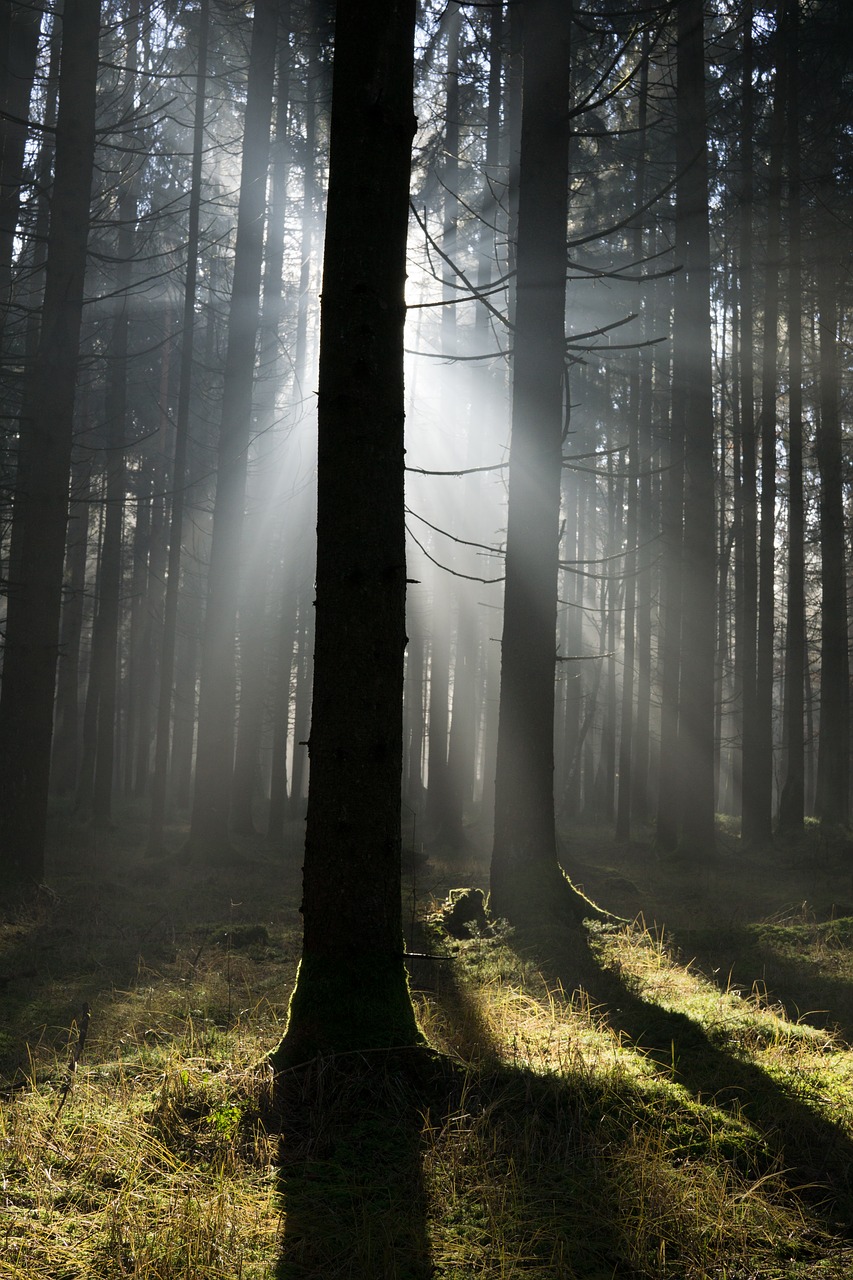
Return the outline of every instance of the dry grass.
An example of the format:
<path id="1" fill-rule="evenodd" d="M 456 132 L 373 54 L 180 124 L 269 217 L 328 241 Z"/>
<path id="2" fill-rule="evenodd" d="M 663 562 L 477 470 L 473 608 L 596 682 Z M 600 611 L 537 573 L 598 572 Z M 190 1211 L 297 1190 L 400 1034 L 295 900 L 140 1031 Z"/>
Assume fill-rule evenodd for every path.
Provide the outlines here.
<path id="1" fill-rule="evenodd" d="M 594 929 L 585 944 L 516 937 L 506 929 L 453 944 L 427 931 L 422 948 L 447 954 L 415 997 L 422 1028 L 439 1055 L 324 1064 L 288 1088 L 282 1138 L 263 1056 L 280 1038 L 299 949 L 298 853 L 276 858 L 252 848 L 233 875 L 146 864 L 132 844 L 112 848 L 109 864 L 82 832 L 51 872 L 52 890 L 0 922 L 0 1277 L 52 1280 L 93 1277 L 171 1280 L 337 1277 L 564 1280 L 846 1280 L 853 1272 L 853 1055 L 827 1012 L 798 1018 L 800 999 L 853 984 L 852 927 L 831 902 L 801 904 L 792 853 L 785 886 L 795 910 L 758 896 L 754 913 L 722 884 L 696 884 L 675 868 L 660 899 L 675 931 L 647 925 L 649 900 L 668 873 L 656 863 L 643 880 L 639 854 L 588 841 L 585 887 L 623 913 L 641 900 L 646 916 L 622 930 Z M 436 866 L 420 869 L 419 918 L 445 887 Z M 62 1100 L 84 1000 L 93 1012 L 80 1063 Z M 782 973 L 789 1019 L 770 971 Z"/>

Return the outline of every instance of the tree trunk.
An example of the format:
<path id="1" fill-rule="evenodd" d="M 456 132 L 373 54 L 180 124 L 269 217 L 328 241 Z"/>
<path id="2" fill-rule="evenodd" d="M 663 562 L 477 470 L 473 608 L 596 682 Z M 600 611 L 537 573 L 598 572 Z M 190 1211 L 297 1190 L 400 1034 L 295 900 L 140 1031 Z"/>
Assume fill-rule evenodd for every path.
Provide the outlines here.
<path id="1" fill-rule="evenodd" d="M 640 440 L 643 403 L 641 393 L 641 353 L 632 353 L 630 366 L 628 396 L 629 444 L 627 456 L 625 558 L 624 659 L 618 766 L 618 785 L 615 839 L 626 842 L 630 839 L 633 801 L 636 791 L 633 782 L 633 764 L 636 751 L 634 717 L 635 669 L 637 638 L 637 574 L 638 564 Z M 635 207 L 641 210 L 645 199 L 645 156 L 648 86 L 648 31 L 644 31 L 638 120 L 639 146 L 634 191 Z M 629 243 L 635 260 L 641 260 L 643 251 L 643 228 L 639 216 L 629 235 Z"/>
<path id="2" fill-rule="evenodd" d="M 817 289 L 819 320 L 820 411 L 816 442 L 816 450 L 820 479 L 821 620 L 820 708 L 816 803 L 816 814 L 823 823 L 847 825 L 849 818 L 849 672 L 843 477 L 844 473 L 840 402 L 840 368 L 839 364 L 836 230 L 831 216 L 823 216 L 817 266 Z M 819 185 L 825 210 L 833 208 L 832 158 L 826 154 L 823 159 L 825 168 Z"/>
<path id="3" fill-rule="evenodd" d="M 781 259 L 781 217 L 782 149 L 784 134 L 782 51 L 777 14 L 777 58 L 771 126 L 761 391 L 762 395 L 759 428 L 761 443 L 761 485 L 759 535 L 759 582 L 755 720 L 752 757 L 749 763 L 750 784 L 744 795 L 743 832 L 746 839 L 761 842 L 771 839 L 773 811 L 773 718 L 775 563 L 776 450 L 777 416 L 778 326 Z"/>
<path id="4" fill-rule="evenodd" d="M 76 464 L 72 476 L 71 503 L 66 553 L 65 592 L 61 616 L 60 655 L 57 675 L 55 720 L 52 750 L 51 783 L 56 793 L 63 796 L 74 792 L 77 774 L 80 739 L 80 649 L 84 614 L 86 566 L 89 543 L 89 517 L 90 463 Z"/>
<path id="5" fill-rule="evenodd" d="M 281 576 L 273 562 L 273 522 L 280 508 L 282 434 L 277 428 L 276 397 L 282 373 L 281 340 L 283 267 L 289 162 L 287 124 L 290 89 L 290 8 L 288 3 L 280 9 L 279 20 L 285 39 L 279 55 L 275 131 L 272 162 L 270 206 L 264 261 L 264 279 L 259 368 L 255 402 L 256 444 L 256 490 L 252 518 L 246 521 L 246 568 L 240 612 L 240 698 L 232 802 L 232 822 L 236 832 L 252 833 L 255 829 L 254 803 L 260 791 L 260 758 L 269 668 L 274 669 L 275 655 L 268 656 L 268 588 L 271 580 L 280 585 Z M 286 653 L 288 697 L 291 652 Z"/>
<path id="6" fill-rule="evenodd" d="M 340 0 L 337 9 L 328 203 L 321 310 L 315 675 L 311 735 L 311 770 L 303 884 L 304 948 L 285 1036 L 273 1058 L 277 1066 L 302 1063 L 319 1053 L 416 1044 L 420 1038 L 407 988 L 403 957 L 400 885 L 403 661 L 405 640 L 404 415 L 403 364 L 404 290 L 411 153 L 415 6 L 412 0 Z"/>
<path id="7" fill-rule="evenodd" d="M 756 766 L 758 743 L 757 737 L 756 676 L 758 609 L 757 453 L 755 427 L 754 348 L 754 283 L 753 178 L 754 150 L 753 139 L 755 124 L 753 77 L 753 2 L 746 0 L 744 7 L 742 102 L 740 153 L 741 190 L 739 298 L 740 310 L 739 337 L 739 364 L 741 419 L 742 500 L 741 559 L 742 598 L 738 612 L 741 625 L 737 637 L 736 662 L 742 694 L 741 717 L 742 758 L 741 775 L 742 835 L 751 839 L 748 816 L 758 808 L 753 793 L 760 771 Z"/>
<path id="8" fill-rule="evenodd" d="M 172 496 L 168 542 L 167 571 L 163 610 L 163 637 L 161 655 L 147 851 L 150 857 L 161 853 L 166 813 L 178 619 L 188 442 L 192 380 L 199 246 L 199 228 L 205 99 L 209 29 L 209 0 L 201 0 L 194 105 L 193 144 L 187 232 L 187 255 L 184 290 L 178 399 L 175 432 L 175 450 L 172 471 Z"/>
<path id="9" fill-rule="evenodd" d="M 274 0 L 258 0 L 253 23 L 232 295 L 229 315 L 217 475 L 200 677 L 196 769 L 189 848 L 204 860 L 219 861 L 231 856 L 228 834 L 234 758 L 235 677 L 235 641 L 242 554 L 242 534 L 260 290 L 278 8 Z"/>
<path id="10" fill-rule="evenodd" d="M 705 115 L 704 25 L 702 0 L 680 0 L 677 12 L 677 117 L 676 254 L 682 268 L 676 281 L 674 323 L 673 376 L 673 431 L 683 434 L 685 471 L 680 700 L 678 737 L 682 796 L 681 830 L 684 843 L 694 857 L 713 853 L 715 844 L 714 719 L 715 572 L 714 439 L 712 387 L 707 125 Z"/>
<path id="11" fill-rule="evenodd" d="M 20 577 L 9 594 L 0 721 L 0 843 L 7 852 L 9 875 L 37 881 L 43 874 L 54 691 L 57 658 L 73 420 L 95 137 L 95 111 L 100 13 L 98 0 L 68 0 L 64 21 L 61 95 L 56 134 L 56 173 L 53 191 L 41 332 L 37 355 L 28 376 L 21 426 L 31 437 L 31 456 L 38 459 L 22 485 Z"/>
<path id="12" fill-rule="evenodd" d="M 787 321 L 789 350 L 788 397 L 789 424 L 788 437 L 788 583 L 785 661 L 785 699 L 784 710 L 787 769 L 780 800 L 780 828 L 795 833 L 803 831 L 805 811 L 804 674 L 806 661 L 804 558 L 805 529 L 803 475 L 802 247 L 800 206 L 799 69 L 798 44 L 799 0 L 789 0 L 786 13 L 786 79 L 789 255 L 788 260 Z"/>
<path id="13" fill-rule="evenodd" d="M 562 908 L 568 886 L 557 863 L 554 808 L 553 749 L 560 493 L 565 384 L 565 304 L 567 248 L 570 40 L 570 7 L 558 0 L 530 0 L 524 15 L 524 50 L 511 441 L 509 462 L 505 589 L 496 780 L 495 828 L 491 872 L 492 911 L 511 919 Z"/>

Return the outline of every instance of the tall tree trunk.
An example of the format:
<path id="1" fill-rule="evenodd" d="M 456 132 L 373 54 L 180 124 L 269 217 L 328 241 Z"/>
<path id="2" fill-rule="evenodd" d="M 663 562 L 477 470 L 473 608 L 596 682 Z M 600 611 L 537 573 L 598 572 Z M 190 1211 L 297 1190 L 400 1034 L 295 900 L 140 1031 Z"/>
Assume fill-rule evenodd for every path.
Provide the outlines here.
<path id="1" fill-rule="evenodd" d="M 789 353 L 788 389 L 788 580 L 785 664 L 785 696 L 784 713 L 787 769 L 780 799 L 780 828 L 795 833 L 803 829 L 805 807 L 804 677 L 806 660 L 804 558 L 805 532 L 803 476 L 802 245 L 800 204 L 801 194 L 799 146 L 799 0 L 789 0 L 786 8 L 784 37 L 786 44 L 786 146 L 788 173 L 788 263 L 787 322 Z"/>
<path id="2" fill-rule="evenodd" d="M 757 808 L 752 793 L 759 775 L 755 765 L 757 748 L 756 667 L 758 612 L 757 452 L 755 426 L 754 347 L 754 185 L 753 181 L 755 112 L 754 107 L 753 0 L 745 0 L 743 19 L 743 66 L 740 152 L 741 186 L 739 299 L 739 364 L 741 435 L 742 528 L 741 532 L 742 600 L 738 613 L 741 626 L 736 638 L 736 662 L 742 694 L 741 721 L 742 757 L 741 774 L 742 834 L 749 839 L 746 816 Z"/>
<path id="3" fill-rule="evenodd" d="M 187 257 L 185 273 L 178 394 L 166 582 L 163 610 L 163 638 L 161 655 L 147 851 L 150 857 L 158 855 L 162 849 L 168 786 L 171 726 L 177 638 L 188 443 L 192 381 L 199 247 L 199 230 L 205 99 L 209 32 L 209 0 L 200 0 L 191 175 L 187 233 Z"/>
<path id="4" fill-rule="evenodd" d="M 565 382 L 565 302 L 567 251 L 570 37 L 570 10 L 561 0 L 530 0 L 524 15 L 524 54 L 513 376 L 512 430 L 509 461 L 505 591 L 496 780 L 495 830 L 491 870 L 491 897 L 494 913 L 510 918 L 562 909 L 568 887 L 557 863 L 553 789 L 554 715 L 560 489 Z"/>
<path id="5" fill-rule="evenodd" d="M 290 3 L 283 5 L 278 16 L 284 38 L 279 56 L 275 131 L 272 160 L 270 207 L 265 250 L 259 374 L 255 397 L 256 447 L 256 490 L 253 511 L 246 528 L 246 564 L 240 612 L 240 698 L 232 802 L 232 821 L 235 831 L 249 833 L 255 830 L 253 807 L 260 789 L 260 761 L 268 671 L 275 663 L 268 660 L 267 602 L 269 581 L 281 582 L 273 564 L 273 524 L 280 503 L 282 438 L 277 428 L 276 397 L 283 369 L 280 356 L 283 268 L 289 158 L 287 140 L 287 121 L 290 91 Z M 290 653 L 286 658 L 289 690 Z"/>
<path id="6" fill-rule="evenodd" d="M 684 448 L 683 423 L 676 420 L 674 402 L 669 423 L 662 501 L 661 532 L 662 552 L 659 659 L 661 667 L 661 696 L 656 827 L 656 842 L 663 851 L 672 853 L 678 845 L 682 790 L 680 777 L 679 732 L 679 695 L 681 675 L 682 635 L 682 611 L 684 467 Z"/>
<path id="7" fill-rule="evenodd" d="M 329 187 L 321 311 L 315 676 L 311 736 L 311 771 L 303 885 L 304 947 L 284 1040 L 274 1056 L 276 1066 L 304 1062 L 318 1053 L 418 1043 L 419 1037 L 403 968 L 400 888 L 403 658 L 405 641 L 405 595 L 403 326 L 409 179 L 413 122 L 414 0 L 339 0 L 336 26 Z"/>
<path id="8" fill-rule="evenodd" d="M 676 253 L 682 269 L 676 280 L 673 363 L 673 431 L 683 434 L 685 471 L 680 702 L 678 740 L 683 792 L 681 822 L 683 843 L 695 857 L 713 853 L 715 844 L 714 714 L 715 573 L 714 438 L 711 351 L 711 323 L 707 129 L 705 107 L 704 24 L 702 0 L 679 0 L 677 11 L 677 118 Z"/>
<path id="9" fill-rule="evenodd" d="M 428 726 L 426 820 L 431 833 L 441 832 L 447 805 L 446 794 L 448 785 L 447 764 L 449 714 L 449 621 L 445 607 L 446 595 L 442 569 L 433 564 L 431 573 L 432 585 L 432 601 L 430 619 Z"/>
<path id="10" fill-rule="evenodd" d="M 629 440 L 626 467 L 626 530 L 624 638 L 623 680 L 619 746 L 616 839 L 626 841 L 630 839 L 632 804 L 635 793 L 632 768 L 635 752 L 634 721 L 635 668 L 637 633 L 637 584 L 639 520 L 639 489 L 641 414 L 643 406 L 641 391 L 641 356 L 639 351 L 632 355 L 629 374 L 628 402 Z M 638 136 L 639 150 L 635 179 L 634 200 L 637 210 L 642 209 L 645 199 L 645 158 L 648 88 L 648 30 L 643 33 L 643 42 L 639 96 Z M 641 260 L 643 252 L 643 227 L 638 213 L 636 223 L 629 234 L 629 242 L 635 260 Z"/>
<path id="11" fill-rule="evenodd" d="M 743 832 L 746 839 L 759 842 L 771 839 L 773 810 L 773 706 L 774 662 L 775 539 L 778 333 L 781 255 L 782 148 L 784 136 L 783 52 L 777 12 L 777 60 L 771 126 L 761 390 L 759 429 L 761 444 L 761 484 L 759 538 L 759 581 L 755 724 L 752 741 L 754 752 L 748 766 L 751 773 L 750 784 L 744 795 Z"/>
<path id="12" fill-rule="evenodd" d="M 259 0 L 254 11 L 232 294 L 229 314 L 217 475 L 199 689 L 196 771 L 189 849 L 203 859 L 217 861 L 230 857 L 228 833 L 234 758 L 235 675 L 235 641 L 242 554 L 242 532 L 263 251 L 264 224 L 278 9 L 275 0 Z"/>
<path id="13" fill-rule="evenodd" d="M 38 458 L 22 485 L 20 576 L 9 595 L 0 719 L 0 838 L 10 875 L 37 881 L 43 874 L 55 675 L 57 659 L 74 404 L 95 137 L 95 94 L 97 78 L 100 11 L 97 0 L 68 0 L 64 20 L 61 97 L 57 122 L 55 183 L 53 190 L 41 331 L 37 355 L 28 376 L 21 427 L 32 439 L 31 457 Z"/>
<path id="14" fill-rule="evenodd" d="M 816 813 L 823 823 L 847 825 L 849 818 L 849 668 L 843 478 L 844 474 L 840 400 L 836 231 L 831 216 L 825 213 L 821 220 L 817 267 L 817 295 L 819 318 L 819 345 L 820 409 L 816 446 L 820 483 L 821 612 L 820 712 L 816 799 Z M 835 158 L 825 153 L 819 186 L 824 210 L 832 210 L 834 193 L 833 166 Z"/>
<path id="15" fill-rule="evenodd" d="M 65 596 L 62 608 L 60 639 L 60 654 L 57 677 L 54 734 L 52 748 L 51 783 L 56 793 L 63 796 L 73 792 L 76 782 L 80 741 L 80 678 L 79 674 L 81 639 L 84 615 L 85 579 L 89 540 L 89 516 L 90 464 L 87 460 L 73 468 L 65 572 Z"/>
<path id="16" fill-rule="evenodd" d="M 119 637 L 121 610 L 122 560 L 125 489 L 125 446 L 128 394 L 129 300 L 132 286 L 134 245 L 137 205 L 134 175 L 128 170 L 122 174 L 117 205 L 118 227 L 116 250 L 118 266 L 114 316 L 107 354 L 107 382 L 105 400 L 107 430 L 106 478 L 104 538 L 98 582 L 98 610 L 94 626 L 103 633 L 99 647 L 100 659 L 97 671 L 93 668 L 89 677 L 98 681 L 98 719 L 96 755 L 92 799 L 92 818 L 103 823 L 110 820 L 116 750 Z M 126 25 L 127 57 L 123 98 L 127 111 L 134 112 L 139 28 L 138 15 Z"/>

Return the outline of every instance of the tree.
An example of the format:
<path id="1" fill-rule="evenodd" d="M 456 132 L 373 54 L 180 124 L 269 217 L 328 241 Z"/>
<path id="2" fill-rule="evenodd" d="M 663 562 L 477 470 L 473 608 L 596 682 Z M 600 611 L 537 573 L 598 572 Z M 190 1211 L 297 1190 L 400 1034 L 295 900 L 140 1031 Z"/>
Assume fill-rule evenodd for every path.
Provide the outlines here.
<path id="1" fill-rule="evenodd" d="M 684 527 L 682 585 L 682 616 L 678 742 L 679 746 L 682 839 L 694 855 L 714 852 L 714 651 L 715 629 L 714 445 L 712 400 L 708 159 L 705 92 L 703 0 L 680 0 L 677 9 L 677 118 L 676 253 L 681 268 L 675 292 L 672 409 L 672 431 L 683 434 L 684 480 Z"/>
<path id="2" fill-rule="evenodd" d="M 196 772 L 190 840 L 190 848 L 204 859 L 227 859 L 234 756 L 235 650 L 247 465 L 263 251 L 264 220 L 278 11 L 274 0 L 258 0 L 253 21 L 232 296 L 229 315 L 217 473 L 217 489 L 212 532 L 200 679 Z"/>
<path id="3" fill-rule="evenodd" d="M 550 910 L 568 888 L 557 863 L 554 804 L 553 743 L 560 493 L 565 390 L 565 314 L 567 243 L 570 46 L 569 7 L 560 0 L 529 0 L 524 12 L 524 55 L 513 369 L 512 429 L 509 464 L 505 586 L 494 835 L 491 869 L 492 910 L 511 919 L 529 911 Z"/>
<path id="4" fill-rule="evenodd" d="M 336 23 L 328 199 L 321 312 L 315 669 L 310 752 L 311 767 L 303 880 L 304 946 L 285 1035 L 273 1058 L 277 1066 L 302 1062 L 320 1052 L 417 1044 L 420 1038 L 408 991 L 403 960 L 400 884 L 403 671 L 406 581 L 403 491 L 404 469 L 403 329 L 413 92 L 414 0 L 339 0 Z"/>
<path id="5" fill-rule="evenodd" d="M 780 797 L 780 827 L 795 833 L 802 831 L 805 805 L 804 686 L 806 652 L 805 615 L 805 527 L 803 487 L 802 292 L 801 197 L 799 115 L 798 0 L 788 0 L 786 8 L 786 147 L 788 170 L 788 214 L 789 248 L 787 303 L 789 347 L 788 514 L 788 580 L 785 661 L 785 735 L 787 750 L 786 776 Z"/>
<path id="6" fill-rule="evenodd" d="M 99 0 L 68 0 L 63 19 L 62 72 L 56 139 L 56 158 L 40 336 L 37 354 L 28 375 L 20 429 L 31 438 L 24 455 L 35 460 L 19 483 L 20 557 L 15 568 L 21 576 L 10 592 L 0 713 L 0 836 L 10 874 L 33 881 L 43 876 L 53 710 L 67 516 L 72 432 L 95 140 L 95 112 L 100 16 Z"/>
<path id="7" fill-rule="evenodd" d="M 192 383 L 199 246 L 199 229 L 204 111 L 209 35 L 209 0 L 201 0 L 194 108 L 192 166 L 188 214 L 187 244 L 178 404 L 176 422 L 173 474 L 174 491 L 171 510 L 167 577 L 164 604 L 163 640 L 160 661 L 160 683 L 157 707 L 155 750 L 148 842 L 149 856 L 157 856 L 161 850 L 166 812 L 171 720 L 177 639 L 178 610 L 188 437 Z"/>

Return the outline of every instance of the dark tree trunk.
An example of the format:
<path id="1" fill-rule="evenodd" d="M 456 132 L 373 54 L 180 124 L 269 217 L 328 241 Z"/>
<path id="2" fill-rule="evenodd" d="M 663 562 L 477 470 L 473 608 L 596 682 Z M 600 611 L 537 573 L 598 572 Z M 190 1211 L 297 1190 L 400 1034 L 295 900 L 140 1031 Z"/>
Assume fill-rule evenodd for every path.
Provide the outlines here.
<path id="1" fill-rule="evenodd" d="M 60 637 L 60 655 L 57 676 L 55 718 L 51 773 L 51 784 L 57 794 L 65 796 L 74 791 L 77 774 L 80 739 L 80 678 L 79 673 L 81 638 L 84 616 L 86 566 L 89 541 L 89 505 L 90 469 L 88 460 L 83 464 L 75 465 L 72 481 L 70 512 L 66 554 L 65 578 Z"/>
<path id="2" fill-rule="evenodd" d="M 423 756 L 425 721 L 424 695 L 425 691 L 424 634 L 420 612 L 414 606 L 410 596 L 407 617 L 408 636 L 405 697 L 406 748 L 403 795 L 406 805 L 417 815 L 421 814 L 424 794 L 423 779 Z"/>
<path id="3" fill-rule="evenodd" d="M 273 711 L 270 801 L 267 828 L 267 839 L 274 843 L 282 841 L 289 810 L 287 757 L 291 718 L 291 684 L 295 644 L 297 633 L 297 604 L 293 553 L 285 533 L 283 555 L 289 559 L 279 576 L 280 588 L 279 612 L 276 625 L 276 647 L 274 660 L 275 678 L 273 697 Z"/>
<path id="4" fill-rule="evenodd" d="M 319 393 L 318 522 L 315 672 L 311 736 L 311 773 L 304 867 L 304 948 L 284 1039 L 274 1057 L 277 1065 L 303 1062 L 318 1053 L 418 1043 L 420 1038 L 407 988 L 403 956 L 400 884 L 403 666 L 405 638 L 404 419 L 403 363 L 404 291 L 413 111 L 414 0 L 340 0 L 337 9 L 328 202 L 322 297 Z"/>
<path id="5" fill-rule="evenodd" d="M 521 131 L 512 422 L 509 464 L 505 591 L 496 780 L 495 828 L 491 872 L 491 897 L 494 913 L 511 919 L 562 908 L 567 885 L 556 860 L 553 757 L 560 490 L 565 386 L 565 312 L 570 70 L 570 8 L 559 0 L 530 0 L 524 15 L 524 83 Z"/>
<path id="6" fill-rule="evenodd" d="M 191 852 L 206 860 L 218 861 L 231 856 L 228 835 L 234 759 L 235 678 L 235 641 L 242 554 L 242 535 L 260 291 L 278 9 L 275 0 L 260 0 L 255 9 L 248 81 L 243 158 L 234 263 L 234 281 L 229 315 L 214 514 L 200 675 L 196 771 L 190 839 Z"/>
<path id="7" fill-rule="evenodd" d="M 626 531 L 623 687 L 621 707 L 616 824 L 616 840 L 629 841 L 631 832 L 631 818 L 636 789 L 633 782 L 633 764 L 636 753 L 634 696 L 637 637 L 637 586 L 639 515 L 639 482 L 642 399 L 641 394 L 641 357 L 639 351 L 632 355 L 629 373 L 628 402 L 629 444 L 626 462 Z M 634 192 L 635 208 L 642 209 L 645 197 L 645 156 L 648 86 L 648 31 L 644 32 L 638 121 L 639 147 Z M 641 260 L 643 249 L 643 227 L 639 218 L 628 238 L 635 261 Z"/>
<path id="8" fill-rule="evenodd" d="M 308 756 L 308 744 L 310 729 L 312 682 L 312 654 L 310 650 L 313 632 L 314 608 L 313 599 L 306 604 L 307 584 L 303 584 L 297 597 L 296 624 L 293 659 L 295 667 L 293 710 L 294 732 L 290 802 L 290 817 L 295 818 L 304 816 L 304 802 Z"/>
<path id="9" fill-rule="evenodd" d="M 69 472 L 95 136 L 95 92 L 97 79 L 100 8 L 96 0 L 68 0 L 64 21 L 61 95 L 56 134 L 56 175 L 53 189 L 42 321 L 38 351 L 28 376 L 21 427 L 31 438 L 30 455 L 39 461 L 29 469 L 22 489 L 20 576 L 9 594 L 0 721 L 0 843 L 7 854 L 7 873 L 31 880 L 42 877 L 62 582 L 68 502 Z"/>
<path id="10" fill-rule="evenodd" d="M 755 124 L 753 76 L 753 2 L 746 0 L 744 7 L 742 102 L 740 150 L 741 182 L 739 301 L 739 368 L 741 431 L 741 538 L 740 551 L 742 596 L 738 608 L 739 629 L 736 638 L 736 664 L 742 696 L 741 711 L 742 766 L 741 773 L 742 834 L 751 839 L 747 815 L 757 810 L 754 790 L 760 772 L 756 765 L 758 746 L 757 731 L 756 678 L 758 608 L 757 451 L 756 442 L 754 368 L 754 287 L 753 174 L 754 154 L 753 137 Z"/>
<path id="11" fill-rule="evenodd" d="M 787 769 L 780 799 L 780 828 L 796 833 L 803 830 L 805 807 L 804 677 L 806 659 L 804 557 L 805 531 L 803 478 L 802 246 L 800 204 L 799 69 L 798 44 L 799 0 L 789 0 L 786 12 L 786 148 L 788 172 L 788 231 L 789 235 L 787 317 L 789 353 L 788 394 L 788 581 L 785 662 L 785 701 L 784 710 Z"/>
<path id="12" fill-rule="evenodd" d="M 448 772 L 447 767 L 449 711 L 449 623 L 444 606 L 445 593 L 442 572 L 436 565 L 432 567 L 432 603 L 430 623 L 428 726 L 426 820 L 431 833 L 441 831 L 447 806 Z"/>
<path id="13" fill-rule="evenodd" d="M 683 433 L 685 470 L 680 699 L 678 736 L 682 793 L 681 831 L 684 844 L 695 857 L 713 853 L 715 843 L 714 730 L 715 573 L 714 440 L 712 399 L 708 155 L 705 98 L 704 27 L 702 0 L 680 0 L 677 11 L 677 118 L 676 253 L 682 269 L 676 280 L 673 363 L 673 432 Z"/>
<path id="14" fill-rule="evenodd" d="M 95 625 L 100 633 L 98 669 L 93 665 L 89 678 L 96 681 L 98 714 L 96 754 L 92 796 L 92 818 L 103 823 L 110 820 L 116 750 L 119 633 L 121 617 L 122 559 L 125 487 L 125 440 L 128 403 L 127 388 L 128 375 L 129 299 L 132 280 L 132 256 L 136 215 L 136 201 L 132 179 L 123 178 L 118 204 L 119 225 L 116 252 L 119 265 L 115 314 L 107 353 L 108 371 L 105 404 L 107 429 L 106 475 L 104 537 L 98 581 L 98 608 Z M 132 109 L 135 67 L 129 67 L 126 88 Z M 129 58 L 135 60 L 134 24 L 130 24 Z"/>
<path id="15" fill-rule="evenodd" d="M 840 398 L 836 232 L 832 217 L 823 216 L 818 254 L 817 280 L 820 362 L 820 411 L 816 445 L 820 482 L 821 620 L 820 709 L 816 802 L 816 816 L 829 825 L 849 823 L 849 670 L 843 478 L 844 474 Z M 820 184 L 825 210 L 833 207 L 832 157 L 824 155 L 825 171 Z"/>
<path id="16" fill-rule="evenodd" d="M 749 764 L 750 784 L 744 795 L 743 832 L 748 840 L 761 842 L 771 839 L 773 811 L 773 699 L 774 667 L 775 539 L 778 333 L 781 257 L 782 148 L 784 133 L 782 50 L 777 18 L 777 61 L 771 126 L 761 388 L 759 431 L 761 442 L 761 484 L 759 538 L 759 582 L 755 722 L 752 740 L 754 751 Z"/>
<path id="17" fill-rule="evenodd" d="M 209 0 L 202 0 L 199 17 L 199 38 L 194 106 L 193 148 L 187 234 L 187 256 L 184 291 L 180 365 L 177 408 L 166 582 L 163 609 L 163 634 L 157 707 L 153 773 L 151 781 L 151 806 L 147 844 L 149 856 L 156 856 L 162 848 L 166 809 L 169 769 L 170 741 L 178 625 L 178 610 L 181 569 L 181 545 L 183 536 L 189 424 L 192 382 L 199 247 L 199 224 L 209 21 Z"/>
<path id="18" fill-rule="evenodd" d="M 280 575 L 272 562 L 275 539 L 271 536 L 281 488 L 279 465 L 282 448 L 281 434 L 276 428 L 276 396 L 282 371 L 280 355 L 283 269 L 288 171 L 287 123 L 290 79 L 289 56 L 290 7 L 288 3 L 280 8 L 280 23 L 285 39 L 279 56 L 275 135 L 272 151 L 270 209 L 265 247 L 263 300 L 258 380 L 256 385 L 255 412 L 257 446 L 255 506 L 247 523 L 245 576 L 240 614 L 240 697 L 232 803 L 232 821 L 235 832 L 254 833 L 254 804 L 260 793 L 260 758 L 269 670 L 274 669 L 275 655 L 268 655 L 268 587 L 271 580 L 280 585 Z M 272 786 L 286 785 L 286 765 L 283 779 L 276 777 Z M 286 656 L 288 696 L 291 654 Z M 276 771 L 282 767 L 277 757 Z"/>

